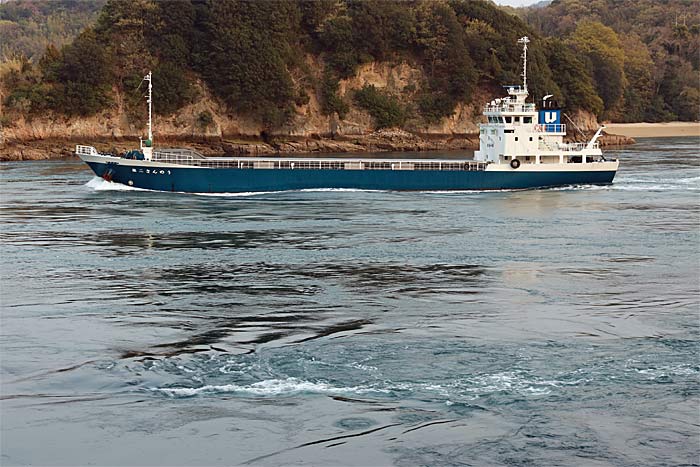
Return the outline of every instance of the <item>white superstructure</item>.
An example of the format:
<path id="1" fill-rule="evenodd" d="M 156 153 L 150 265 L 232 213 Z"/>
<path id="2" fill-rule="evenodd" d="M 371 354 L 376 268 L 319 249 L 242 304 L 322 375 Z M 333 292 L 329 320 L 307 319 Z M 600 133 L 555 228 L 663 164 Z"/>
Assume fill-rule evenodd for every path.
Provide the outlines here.
<path id="1" fill-rule="evenodd" d="M 591 140 L 584 143 L 565 143 L 566 125 L 561 123 L 561 111 L 552 100 L 548 100 L 552 95 L 543 97 L 541 110 L 537 110 L 535 104 L 526 102 L 529 95 L 527 85 L 527 51 L 528 37 L 524 37 L 517 41 L 523 45 L 523 85 L 506 86 L 508 97 L 494 99 L 484 107 L 483 113 L 487 119 L 487 123 L 480 125 L 480 148 L 475 153 L 475 161 L 491 162 L 490 170 L 517 169 L 522 166 L 526 170 L 536 169 L 551 170 L 551 167 L 542 167 L 541 164 L 556 164 L 560 165 L 576 163 L 588 165 L 593 163 L 600 164 L 605 163 L 606 167 L 597 165 L 586 168 L 590 170 L 612 170 L 607 165 L 614 164 L 614 170 L 617 170 L 617 161 L 606 162 L 597 141 L 604 127 L 599 128 Z M 561 170 L 577 170 L 574 166 Z"/>

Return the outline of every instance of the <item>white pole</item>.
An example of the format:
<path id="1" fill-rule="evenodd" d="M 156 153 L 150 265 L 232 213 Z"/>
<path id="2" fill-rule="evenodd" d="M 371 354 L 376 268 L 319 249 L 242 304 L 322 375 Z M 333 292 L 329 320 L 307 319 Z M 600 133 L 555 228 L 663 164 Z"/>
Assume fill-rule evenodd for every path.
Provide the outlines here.
<path id="1" fill-rule="evenodd" d="M 523 80 L 523 88 L 527 93 L 527 45 L 530 41 L 528 37 L 525 36 L 518 40 L 518 43 L 523 43 L 523 74 L 522 72 Z"/>
<path id="2" fill-rule="evenodd" d="M 151 160 L 153 151 L 152 117 L 152 74 L 149 70 L 149 73 L 143 79 L 148 81 L 148 93 L 147 97 L 148 109 L 148 134 L 146 144 L 140 139 L 141 150 L 142 150 L 145 160 Z"/>
<path id="3" fill-rule="evenodd" d="M 151 147 L 153 146 L 152 123 L 152 72 L 149 71 L 148 75 L 144 78 L 148 80 L 148 122 L 148 138 L 151 142 Z"/>

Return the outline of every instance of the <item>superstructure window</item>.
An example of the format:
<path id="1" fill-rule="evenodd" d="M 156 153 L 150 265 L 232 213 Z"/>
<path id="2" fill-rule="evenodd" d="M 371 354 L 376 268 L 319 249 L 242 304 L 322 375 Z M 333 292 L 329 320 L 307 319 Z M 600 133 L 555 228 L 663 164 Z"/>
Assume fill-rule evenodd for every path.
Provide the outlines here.
<path id="1" fill-rule="evenodd" d="M 514 118 L 514 122 L 516 123 L 520 123 L 520 118 L 521 117 L 517 116 L 515 117 Z"/>
<path id="2" fill-rule="evenodd" d="M 518 141 L 518 137 L 516 135 L 515 140 L 516 141 Z"/>
<path id="3" fill-rule="evenodd" d="M 532 117 L 530 116 L 525 116 L 527 117 L 523 117 L 523 123 L 528 124 L 532 123 Z"/>
<path id="4" fill-rule="evenodd" d="M 512 123 L 512 118 L 511 116 L 507 116 L 503 118 L 505 118 L 505 123 Z"/>

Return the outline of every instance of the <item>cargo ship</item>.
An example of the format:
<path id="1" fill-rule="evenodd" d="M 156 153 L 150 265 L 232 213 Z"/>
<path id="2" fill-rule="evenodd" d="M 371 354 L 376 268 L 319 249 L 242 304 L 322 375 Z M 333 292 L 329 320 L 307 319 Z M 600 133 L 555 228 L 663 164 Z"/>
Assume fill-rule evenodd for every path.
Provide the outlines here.
<path id="1" fill-rule="evenodd" d="M 89 165 L 96 175 L 110 182 L 148 190 L 195 193 L 219 193 L 260 192 L 315 189 L 409 190 L 420 191 L 503 190 L 544 188 L 574 185 L 600 185 L 612 183 L 620 162 L 604 158 L 598 140 L 604 127 L 599 128 L 590 140 L 583 142 L 564 142 L 567 126 L 561 122 L 562 112 L 550 95 L 543 97 L 541 106 L 526 102 L 529 95 L 527 84 L 527 36 L 518 40 L 523 47 L 522 85 L 504 86 L 507 96 L 495 99 L 485 105 L 483 112 L 486 122 L 480 125 L 480 146 L 473 158 L 455 159 L 410 159 L 283 157 L 273 155 L 265 157 L 217 157 L 205 156 L 191 149 L 154 149 L 153 144 L 152 121 L 152 73 L 143 78 L 148 82 L 148 137 L 140 142 L 140 148 L 121 154 L 101 153 L 92 146 L 76 145 L 76 155 Z"/>

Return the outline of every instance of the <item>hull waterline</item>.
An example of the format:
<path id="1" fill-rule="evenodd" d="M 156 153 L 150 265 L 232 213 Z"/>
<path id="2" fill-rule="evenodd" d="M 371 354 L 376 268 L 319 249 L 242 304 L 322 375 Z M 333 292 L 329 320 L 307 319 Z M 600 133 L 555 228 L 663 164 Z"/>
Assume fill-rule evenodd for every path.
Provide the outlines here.
<path id="1" fill-rule="evenodd" d="M 266 169 L 204 168 L 180 167 L 168 165 L 131 166 L 109 162 L 86 161 L 96 175 L 110 181 L 128 186 L 151 190 L 162 191 L 200 193 L 221 193 L 279 191 L 311 189 L 347 189 L 411 191 L 489 190 L 529 189 L 584 184 L 604 185 L 612 183 L 616 170 L 566 170 L 535 171 L 519 170 L 497 171 L 483 170 L 479 171 L 399 170 L 348 170 Z"/>

